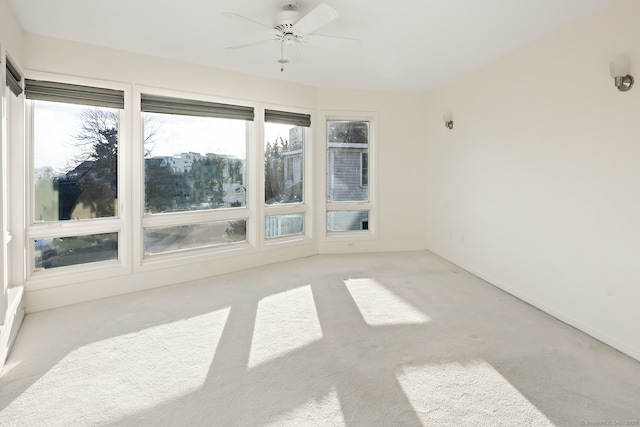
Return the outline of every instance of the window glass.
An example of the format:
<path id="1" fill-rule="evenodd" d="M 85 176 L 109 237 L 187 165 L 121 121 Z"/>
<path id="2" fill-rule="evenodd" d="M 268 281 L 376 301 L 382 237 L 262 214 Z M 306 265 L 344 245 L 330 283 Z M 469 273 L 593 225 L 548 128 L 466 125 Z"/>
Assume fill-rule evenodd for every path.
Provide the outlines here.
<path id="1" fill-rule="evenodd" d="M 327 214 L 327 231 L 345 231 L 368 230 L 369 211 L 363 210 L 361 211 L 329 211 Z"/>
<path id="2" fill-rule="evenodd" d="M 110 108 L 96 107 L 38 100 L 34 102 L 33 154 L 34 164 L 34 221 L 52 221 L 95 218 L 113 217 L 118 215 L 118 148 L 119 110 Z"/>
<path id="3" fill-rule="evenodd" d="M 327 197 L 329 201 L 369 201 L 368 184 L 368 160 L 369 138 L 369 123 L 365 121 L 327 121 Z"/>
<path id="4" fill-rule="evenodd" d="M 265 216 L 265 237 L 268 238 L 281 237 L 285 236 L 302 234 L 304 229 L 303 226 L 303 222 L 304 214 L 300 213 L 292 214 Z"/>
<path id="5" fill-rule="evenodd" d="M 118 232 L 106 233 L 78 236 L 51 238 L 45 238 L 34 241 L 35 269 L 49 269 L 66 266 L 90 263 L 94 262 L 118 259 Z"/>
<path id="6" fill-rule="evenodd" d="M 155 113 L 144 112 L 145 163 L 145 212 L 154 214 L 158 213 L 241 207 L 246 206 L 246 168 L 247 122 L 243 120 Z"/>
<path id="7" fill-rule="evenodd" d="M 206 223 L 173 226 L 158 228 L 149 228 L 144 230 L 145 244 L 145 252 L 149 254 L 155 254 L 165 252 L 206 247 L 246 241 L 246 220 L 232 220 L 230 221 L 218 221 Z"/>
<path id="8" fill-rule="evenodd" d="M 265 148 L 264 152 L 265 172 L 265 204 L 270 205 L 292 203 L 299 203 L 303 201 L 304 176 L 303 166 L 304 162 L 304 145 L 305 127 L 266 122 L 265 127 Z"/>

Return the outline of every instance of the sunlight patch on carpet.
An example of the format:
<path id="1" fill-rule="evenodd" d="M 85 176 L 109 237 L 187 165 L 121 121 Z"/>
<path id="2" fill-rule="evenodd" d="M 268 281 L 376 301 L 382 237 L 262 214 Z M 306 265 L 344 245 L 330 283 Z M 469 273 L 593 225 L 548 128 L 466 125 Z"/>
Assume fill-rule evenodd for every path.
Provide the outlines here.
<path id="1" fill-rule="evenodd" d="M 266 297 L 259 302 L 256 317 L 248 365 L 251 368 L 285 355 L 322 338 L 322 333 L 310 285 L 297 288 Z"/>
<path id="2" fill-rule="evenodd" d="M 358 279 L 346 279 L 344 282 L 349 291 L 366 323 L 371 326 L 418 324 L 428 323 L 431 319 L 428 316 L 399 297 L 391 291 L 373 279 L 369 278 L 362 278 Z"/>
<path id="3" fill-rule="evenodd" d="M 30 386 L 3 410 L 2 416 L 10 422 L 18 422 L 26 416 L 32 422 L 45 424 L 54 420 L 61 425 L 85 425 L 97 423 L 109 418 L 113 414 L 134 413 L 152 408 L 159 402 L 178 398 L 199 389 L 205 381 L 231 308 L 225 308 L 210 313 L 148 328 L 85 345 L 69 353 Z"/>
<path id="4" fill-rule="evenodd" d="M 303 404 L 279 416 L 277 420 L 264 424 L 265 427 L 289 427 L 309 425 L 319 425 L 319 419 L 323 425 L 339 427 L 346 425 L 337 393 L 334 386 L 330 392 L 320 398 L 309 400 Z"/>
<path id="5" fill-rule="evenodd" d="M 423 425 L 512 425 L 549 426 L 553 424 L 506 379 L 490 365 L 483 361 L 472 361 L 466 364 L 456 363 L 405 367 L 396 375 L 412 406 Z"/>

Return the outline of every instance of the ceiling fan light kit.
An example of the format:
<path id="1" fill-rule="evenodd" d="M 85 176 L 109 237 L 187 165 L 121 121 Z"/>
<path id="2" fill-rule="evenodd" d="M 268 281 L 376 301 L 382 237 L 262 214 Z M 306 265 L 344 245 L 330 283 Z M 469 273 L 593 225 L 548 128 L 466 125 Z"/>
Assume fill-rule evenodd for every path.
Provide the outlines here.
<path id="1" fill-rule="evenodd" d="M 301 45 L 320 44 L 324 41 L 337 45 L 342 44 L 346 46 L 358 44 L 360 40 L 316 34 L 315 31 L 330 22 L 338 18 L 339 14 L 332 6 L 322 3 L 303 16 L 298 10 L 298 2 L 291 0 L 283 0 L 281 4 L 281 10 L 275 14 L 273 27 L 263 23 L 233 12 L 224 12 L 225 16 L 245 22 L 264 29 L 270 29 L 271 37 L 260 41 L 227 47 L 232 50 L 264 44 L 274 41 L 280 42 L 281 57 L 277 62 L 281 64 L 280 71 L 284 71 L 284 64 L 289 62 L 284 56 L 284 47 L 297 47 Z"/>

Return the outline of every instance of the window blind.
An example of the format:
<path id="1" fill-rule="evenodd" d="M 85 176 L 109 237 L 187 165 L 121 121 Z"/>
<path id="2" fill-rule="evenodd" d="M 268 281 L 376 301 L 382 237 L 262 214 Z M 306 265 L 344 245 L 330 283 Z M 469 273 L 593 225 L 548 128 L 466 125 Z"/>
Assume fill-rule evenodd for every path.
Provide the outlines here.
<path id="1" fill-rule="evenodd" d="M 124 91 L 111 89 L 56 82 L 26 79 L 25 84 L 25 94 L 27 99 L 68 103 L 120 109 L 124 108 Z"/>
<path id="2" fill-rule="evenodd" d="M 311 123 L 311 116 L 306 114 L 295 113 L 282 111 L 265 109 L 265 122 L 296 125 L 294 126 L 310 127 Z"/>
<path id="3" fill-rule="evenodd" d="M 22 77 L 17 68 L 11 61 L 7 56 L 6 59 L 6 83 L 9 88 L 14 95 L 19 96 L 23 91 L 21 83 Z"/>
<path id="4" fill-rule="evenodd" d="M 254 107 L 243 106 L 177 98 L 146 94 L 141 94 L 141 108 L 143 112 L 186 115 L 206 117 L 224 118 L 254 121 Z"/>

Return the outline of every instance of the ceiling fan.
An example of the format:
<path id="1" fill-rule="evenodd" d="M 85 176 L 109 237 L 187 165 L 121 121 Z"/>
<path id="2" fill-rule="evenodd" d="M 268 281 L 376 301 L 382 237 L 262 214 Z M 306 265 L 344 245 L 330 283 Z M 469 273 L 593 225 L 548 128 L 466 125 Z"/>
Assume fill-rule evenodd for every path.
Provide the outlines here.
<path id="1" fill-rule="evenodd" d="M 278 61 L 281 65 L 280 71 L 284 71 L 284 64 L 289 62 L 284 56 L 284 47 L 294 47 L 298 48 L 302 45 L 316 45 L 330 47 L 346 47 L 359 44 L 360 40 L 317 34 L 315 31 L 338 17 L 338 12 L 330 5 L 322 3 L 303 16 L 298 10 L 298 0 L 283 0 L 281 10 L 275 14 L 273 27 L 263 23 L 233 12 L 223 12 L 224 16 L 260 27 L 270 33 L 271 37 L 254 42 L 226 47 L 230 51 L 279 41 L 281 49 L 281 56 Z"/>

